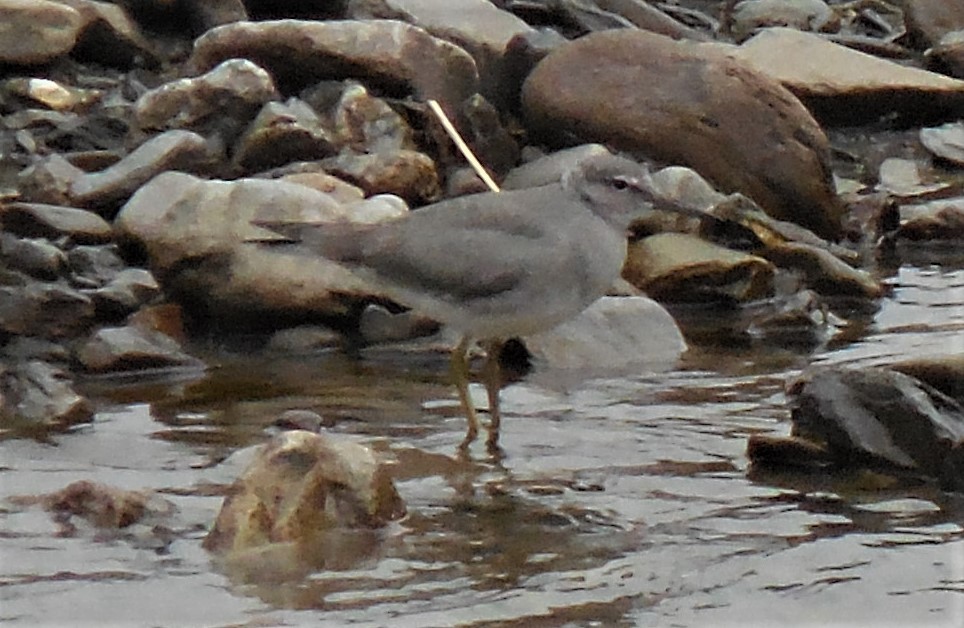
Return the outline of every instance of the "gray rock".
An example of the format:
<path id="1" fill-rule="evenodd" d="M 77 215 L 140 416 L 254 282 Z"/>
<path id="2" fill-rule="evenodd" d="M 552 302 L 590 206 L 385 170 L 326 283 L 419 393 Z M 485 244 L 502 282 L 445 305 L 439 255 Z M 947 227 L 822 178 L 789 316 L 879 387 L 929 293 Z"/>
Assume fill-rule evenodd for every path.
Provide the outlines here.
<path id="1" fill-rule="evenodd" d="M 247 58 L 268 70 L 280 85 L 291 92 L 322 80 L 352 78 L 396 92 L 409 92 L 421 101 L 433 97 L 452 108 L 478 90 L 478 75 L 474 60 L 461 48 L 430 35 L 424 30 L 401 22 L 384 20 L 322 22 L 293 20 L 242 22 L 215 27 L 196 40 L 190 63 L 197 71 L 205 71 L 227 59 L 237 57 Z"/>
<path id="2" fill-rule="evenodd" d="M 936 156 L 959 165 L 964 165 L 964 123 L 958 121 L 931 128 L 924 128 L 920 130 L 919 135 L 922 144 L 932 153 Z"/>
<path id="3" fill-rule="evenodd" d="M 90 328 L 95 319 L 95 309 L 91 298 L 77 291 L 55 284 L 39 282 L 33 282 L 20 286 L 0 286 L 0 332 L 17 335 L 25 335 L 51 339 L 75 337 Z"/>
<path id="4" fill-rule="evenodd" d="M 840 236 L 843 208 L 835 193 L 829 165 L 829 143 L 820 126 L 792 93 L 747 64 L 727 56 L 718 46 L 680 42 L 642 31 L 621 29 L 590 34 L 551 52 L 527 78 L 522 91 L 523 111 L 533 131 L 556 143 L 568 137 L 583 141 L 596 141 L 671 164 L 690 166 L 725 193 L 741 192 L 759 204 L 770 215 L 806 226 L 825 238 L 836 239 Z"/>
<path id="5" fill-rule="evenodd" d="M 104 245 L 96 246 L 82 245 L 70 249 L 67 254 L 67 258 L 72 274 L 74 283 L 87 288 L 96 288 L 101 287 L 114 280 L 126 266 L 118 254 L 115 245 Z"/>
<path id="6" fill-rule="evenodd" d="M 79 244 L 99 244 L 108 242 L 112 236 L 111 225 L 95 213 L 75 208 L 37 203 L 14 202 L 0 206 L 0 225 L 5 230 L 23 237 L 44 238 L 54 239 L 66 236 L 72 241 Z"/>
<path id="7" fill-rule="evenodd" d="M 264 69 L 245 59 L 228 59 L 200 77 L 183 78 L 167 83 L 145 93 L 136 102 L 134 108 L 134 119 L 141 129 L 154 130 L 185 129 L 203 132 L 215 128 L 223 130 L 230 125 L 236 134 L 264 104 L 277 98 L 278 94 L 271 76 Z M 234 134 L 229 132 L 225 139 L 231 139 Z"/>
<path id="8" fill-rule="evenodd" d="M 0 0 L 0 62 L 13 65 L 31 65 L 47 63 L 68 53 L 73 49 L 85 21 L 77 11 L 61 3 L 44 0 Z"/>
<path id="9" fill-rule="evenodd" d="M 529 34 L 534 30 L 521 19 L 486 0 L 450 0 L 446 2 L 436 2 L 432 0 L 350 0 L 348 10 L 349 16 L 356 18 L 382 18 L 402 20 L 424 29 L 436 37 L 450 41 L 464 49 L 473 56 L 480 75 L 480 89 L 486 96 L 503 105 L 509 102 L 516 86 L 507 84 L 503 61 L 507 45 L 513 37 Z"/>
<path id="10" fill-rule="evenodd" d="M 964 105 L 964 82 L 941 75 L 876 57 L 827 41 L 817 35 L 784 28 L 770 28 L 754 37 L 731 53 L 791 90 L 821 117 L 850 124 L 876 121 L 880 116 L 896 112 L 912 119 L 936 115 L 942 112 L 960 111 Z M 847 107 L 839 107 L 839 102 L 847 102 Z"/>
<path id="11" fill-rule="evenodd" d="M 20 238 L 4 232 L 0 232 L 0 263 L 5 264 L 8 268 L 21 271 L 33 277 L 46 280 L 53 280 L 62 276 L 67 265 L 67 259 L 63 251 L 46 240 L 42 239 Z"/>
<path id="12" fill-rule="evenodd" d="M 64 206 L 73 204 L 72 185 L 87 174 L 83 171 L 58 154 L 52 154 L 24 169 L 18 175 L 18 184 L 21 200 Z"/>
<path id="13" fill-rule="evenodd" d="M 200 367 L 203 363 L 183 351 L 179 343 L 169 336 L 157 331 L 128 326 L 100 329 L 78 349 L 77 358 L 84 369 L 90 372 L 108 372 L 157 369 L 180 366 Z"/>
<path id="14" fill-rule="evenodd" d="M 788 27 L 804 31 L 831 31 L 839 28 L 840 22 L 829 6 L 822 0 L 742 0 L 734 6 L 732 13 L 731 33 L 737 41 L 741 42 L 762 28 L 778 26 Z"/>
<path id="15" fill-rule="evenodd" d="M 964 467 L 952 467 L 954 477 L 946 476 L 948 461 L 959 455 L 964 438 L 964 408 L 956 401 L 917 379 L 888 369 L 853 370 L 828 368 L 817 371 L 807 376 L 794 389 L 796 393 L 793 403 L 793 435 L 824 444 L 831 453 L 833 459 L 844 464 L 885 464 L 921 472 L 932 477 L 940 477 L 958 489 L 964 488 L 964 475 L 957 475 Z"/>
<path id="16" fill-rule="evenodd" d="M 299 99 L 293 98 L 284 103 L 270 102 L 264 105 L 235 146 L 233 161 L 238 167 L 247 172 L 267 169 L 294 161 L 320 159 L 334 154 L 335 150 L 329 130 L 324 127 L 320 118 L 311 107 Z"/>
<path id="17" fill-rule="evenodd" d="M 160 287 L 151 273 L 145 269 L 135 268 L 126 268 L 118 273 L 106 285 L 90 293 L 96 309 L 98 320 L 118 320 L 142 307 L 160 294 Z"/>
<path id="18" fill-rule="evenodd" d="M 158 59 L 151 45 L 141 32 L 137 23 L 129 16 L 124 8 L 112 3 L 87 0 L 58 0 L 58 2 L 72 7 L 79 13 L 84 24 L 72 55 L 112 67 L 130 68 L 138 62 L 155 65 Z"/>
<path id="19" fill-rule="evenodd" d="M 532 356 L 537 370 L 546 369 L 550 371 L 580 371 L 584 376 L 589 373 L 625 372 L 628 367 L 640 370 L 662 370 L 675 365 L 687 345 L 673 317 L 659 304 L 647 297 L 603 297 L 575 318 L 547 331 L 524 338 L 524 343 Z"/>
<path id="20" fill-rule="evenodd" d="M 759 254 L 782 268 L 792 270 L 802 274 L 806 285 L 820 294 L 838 296 L 848 296 L 872 299 L 882 296 L 884 292 L 883 286 L 866 271 L 851 267 L 828 251 L 810 244 L 798 242 L 787 242 L 765 248 Z"/>
<path id="21" fill-rule="evenodd" d="M 210 171 L 217 156 L 203 137 L 190 131 L 172 130 L 161 134 L 145 142 L 114 165 L 102 171 L 81 176 L 71 183 L 69 194 L 74 203 L 86 207 L 100 208 L 112 215 L 116 208 L 140 187 L 160 173 L 171 170 L 179 170 L 198 173 Z"/>
<path id="22" fill-rule="evenodd" d="M 41 360 L 32 360 L 11 365 L 0 362 L 0 429 L 66 429 L 75 424 L 89 422 L 93 417 L 93 406 L 76 392 L 69 377 L 64 371 Z"/>

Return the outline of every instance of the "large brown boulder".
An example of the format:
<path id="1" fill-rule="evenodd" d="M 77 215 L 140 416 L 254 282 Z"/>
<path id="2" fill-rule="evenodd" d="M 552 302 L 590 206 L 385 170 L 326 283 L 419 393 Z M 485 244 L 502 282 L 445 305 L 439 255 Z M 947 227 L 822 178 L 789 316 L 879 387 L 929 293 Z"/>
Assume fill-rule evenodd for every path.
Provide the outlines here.
<path id="1" fill-rule="evenodd" d="M 730 56 L 719 46 L 676 41 L 660 35 L 629 29 L 593 33 L 557 49 L 538 64 L 522 87 L 523 110 L 531 128 L 552 143 L 571 138 L 606 143 L 618 149 L 693 168 L 725 192 L 744 192 L 773 217 L 798 223 L 829 239 L 839 238 L 843 209 L 835 193 L 829 165 L 829 143 L 821 128 L 798 99 L 781 85 Z"/>

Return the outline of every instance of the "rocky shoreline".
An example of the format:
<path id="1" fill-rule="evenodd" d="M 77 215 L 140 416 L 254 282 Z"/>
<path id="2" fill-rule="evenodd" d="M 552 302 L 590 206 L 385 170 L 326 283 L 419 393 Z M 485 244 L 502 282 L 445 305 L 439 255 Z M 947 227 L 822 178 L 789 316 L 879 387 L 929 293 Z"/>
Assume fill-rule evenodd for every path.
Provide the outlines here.
<path id="1" fill-rule="evenodd" d="M 885 291 L 878 264 L 898 243 L 960 242 L 964 232 L 960 117 L 964 116 L 964 10 L 941 2 L 682 2 L 670 12 L 642 2 L 422 2 L 398 0 L 294 3 L 216 2 L 103 3 L 90 0 L 0 0 L 0 116 L 0 432 L 6 437 L 63 430 L 93 418 L 93 406 L 72 386 L 75 376 L 205 368 L 191 352 L 191 335 L 256 331 L 288 351 L 406 339 L 434 331 L 433 322 L 404 313 L 332 262 L 281 255 L 249 244 L 265 234 L 251 222 L 264 219 L 312 222 L 385 220 L 434 201 L 485 189 L 452 146 L 424 101 L 437 98 L 479 158 L 503 186 L 525 187 L 550 181 L 580 154 L 606 146 L 652 163 L 665 200 L 699 206 L 714 220 L 636 225 L 623 278 L 681 317 L 689 307 L 741 312 L 736 333 L 772 339 L 816 335 L 856 312 L 872 311 Z M 560 364 L 573 352 L 542 337 L 530 350 Z M 659 329 L 678 338 L 679 331 L 668 317 Z"/>

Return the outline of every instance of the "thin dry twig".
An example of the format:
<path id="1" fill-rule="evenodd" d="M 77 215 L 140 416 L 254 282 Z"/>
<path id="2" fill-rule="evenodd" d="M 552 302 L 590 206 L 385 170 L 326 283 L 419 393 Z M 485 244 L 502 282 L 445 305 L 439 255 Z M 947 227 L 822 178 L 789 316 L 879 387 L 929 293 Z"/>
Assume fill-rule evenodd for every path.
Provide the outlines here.
<path id="1" fill-rule="evenodd" d="M 462 138 L 437 101 L 433 99 L 428 99 L 427 104 L 440 121 L 443 127 L 463 155 L 478 175 L 492 192 L 499 192 L 500 188 L 495 182 L 472 152 L 470 148 Z"/>

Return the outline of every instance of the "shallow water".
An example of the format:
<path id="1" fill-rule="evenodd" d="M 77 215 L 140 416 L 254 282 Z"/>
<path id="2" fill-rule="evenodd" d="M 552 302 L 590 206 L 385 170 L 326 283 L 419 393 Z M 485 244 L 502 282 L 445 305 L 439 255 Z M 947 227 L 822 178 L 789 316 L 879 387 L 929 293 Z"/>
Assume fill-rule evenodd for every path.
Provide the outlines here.
<path id="1" fill-rule="evenodd" d="M 889 278 L 894 290 L 864 323 L 840 329 L 814 348 L 787 348 L 751 341 L 740 347 L 695 346 L 673 372 L 628 374 L 549 390 L 536 375 L 503 391 L 505 458 L 497 464 L 477 449 L 469 461 L 454 456 L 465 427 L 446 379 L 444 357 L 371 351 L 355 358 L 336 353 L 289 360 L 252 360 L 223 353 L 207 375 L 132 384 L 90 383 L 101 404 L 94 424 L 43 443 L 25 440 L 0 441 L 0 620 L 7 625 L 292 626 L 597 625 L 719 626 L 724 625 L 964 625 L 964 496 L 942 493 L 932 485 L 898 486 L 870 474 L 826 477 L 758 474 L 747 467 L 745 440 L 753 433 L 787 434 L 790 426 L 784 384 L 811 363 L 865 365 L 964 352 L 964 264 L 943 257 L 939 266 L 921 257 Z M 252 583 L 233 582 L 214 566 L 199 545 L 222 500 L 203 487 L 231 481 L 245 464 L 240 449 L 264 441 L 267 426 L 280 411 L 293 407 L 313 409 L 334 420 L 333 432 L 369 444 L 389 461 L 410 515 L 382 532 L 347 540 L 345 553 L 323 567 L 276 579 L 265 572 Z M 133 489 L 153 488 L 178 508 L 176 514 L 118 533 L 66 531 L 42 511 L 11 506 L 5 497 L 55 491 L 80 478 Z"/>

